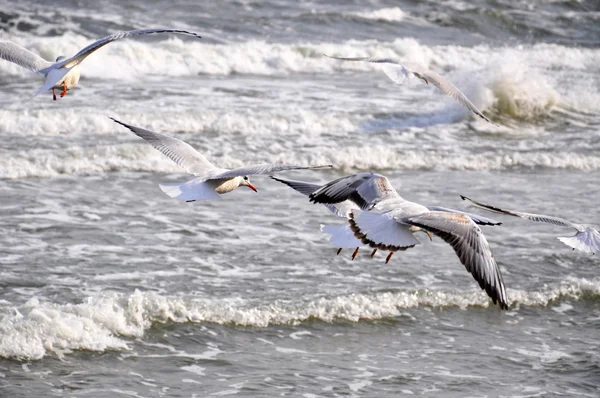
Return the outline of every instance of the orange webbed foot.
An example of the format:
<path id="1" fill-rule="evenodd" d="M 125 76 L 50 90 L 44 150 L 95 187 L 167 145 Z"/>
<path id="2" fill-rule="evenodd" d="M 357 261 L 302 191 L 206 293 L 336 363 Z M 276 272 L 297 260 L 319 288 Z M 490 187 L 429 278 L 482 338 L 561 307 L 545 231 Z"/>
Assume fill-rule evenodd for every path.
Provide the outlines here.
<path id="1" fill-rule="evenodd" d="M 394 253 L 395 252 L 390 252 L 386 258 L 386 259 L 385 263 L 388 264 L 391 258 Z"/>
<path id="2" fill-rule="evenodd" d="M 352 256 L 352 260 L 354 260 L 358 253 L 359 252 L 359 248 L 357 247 L 355 251 L 353 252 Z"/>

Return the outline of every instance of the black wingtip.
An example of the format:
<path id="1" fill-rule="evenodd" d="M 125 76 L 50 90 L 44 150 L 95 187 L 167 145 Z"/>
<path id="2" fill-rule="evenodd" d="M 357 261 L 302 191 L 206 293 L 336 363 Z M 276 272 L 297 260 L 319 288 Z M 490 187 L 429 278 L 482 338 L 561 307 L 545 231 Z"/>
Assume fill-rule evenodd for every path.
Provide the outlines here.
<path id="1" fill-rule="evenodd" d="M 461 199 L 464 200 L 471 200 L 469 198 L 463 195 L 460 195 Z"/>
<path id="2" fill-rule="evenodd" d="M 130 126 L 114 118 L 109 116 L 109 118 L 118 124 L 119 124 L 129 129 L 131 129 Z"/>

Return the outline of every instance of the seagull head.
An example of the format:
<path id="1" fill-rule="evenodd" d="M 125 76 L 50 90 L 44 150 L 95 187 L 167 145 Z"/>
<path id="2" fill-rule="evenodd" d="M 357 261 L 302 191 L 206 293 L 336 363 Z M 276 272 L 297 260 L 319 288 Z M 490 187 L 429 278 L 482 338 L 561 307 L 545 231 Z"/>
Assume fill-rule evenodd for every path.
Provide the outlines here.
<path id="1" fill-rule="evenodd" d="M 241 178 L 241 181 L 239 185 L 244 186 L 246 186 L 256 192 L 258 192 L 256 188 L 251 184 L 248 176 L 239 177 Z"/>

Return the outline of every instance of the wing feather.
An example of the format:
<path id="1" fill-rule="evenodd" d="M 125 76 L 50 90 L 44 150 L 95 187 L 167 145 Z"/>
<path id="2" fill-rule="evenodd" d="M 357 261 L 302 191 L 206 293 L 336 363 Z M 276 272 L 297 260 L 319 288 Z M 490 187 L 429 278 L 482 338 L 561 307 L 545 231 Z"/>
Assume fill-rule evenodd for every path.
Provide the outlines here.
<path id="1" fill-rule="evenodd" d="M 381 175 L 373 173 L 360 173 L 354 175 L 346 176 L 335 180 L 323 186 L 316 191 L 309 195 L 310 201 L 315 203 L 328 204 L 338 203 L 349 200 L 357 204 L 361 209 L 366 210 L 371 208 L 380 201 L 391 198 L 401 198 L 392 186 L 387 178 Z"/>
<path id="2" fill-rule="evenodd" d="M 194 36 L 194 37 L 201 38 L 198 34 L 184 30 L 166 29 L 142 29 L 140 30 L 135 30 L 119 32 L 105 37 L 98 40 L 85 47 L 76 54 L 69 58 L 56 63 L 51 66 L 54 68 L 72 67 L 82 62 L 87 57 L 99 49 L 107 44 L 120 39 L 130 37 L 150 34 L 165 33 L 170 33 Z"/>
<path id="3" fill-rule="evenodd" d="M 225 170 L 217 168 L 212 164 L 201 154 L 188 144 L 178 139 L 169 136 L 126 124 L 115 119 L 111 118 L 115 122 L 127 128 L 150 144 L 189 173 L 197 176 L 206 178 L 212 173 L 218 173 Z"/>
<path id="4" fill-rule="evenodd" d="M 451 245 L 462 263 L 492 300 L 494 304 L 498 303 L 502 309 L 508 309 L 508 301 L 501 273 L 492 253 L 488 243 L 480 229 L 467 215 L 443 212 L 428 212 L 420 215 L 405 218 L 399 221 L 424 229 L 438 236 Z"/>
<path id="5" fill-rule="evenodd" d="M 334 167 L 331 165 L 307 166 L 287 164 L 283 164 L 263 163 L 265 164 L 260 164 L 245 166 L 238 168 L 214 174 L 210 176 L 210 179 L 224 179 L 252 175 L 259 175 L 270 174 L 290 170 L 307 170 L 329 168 Z"/>
<path id="6" fill-rule="evenodd" d="M 38 55 L 15 43 L 2 40 L 4 41 L 0 41 L 0 58 L 10 62 L 14 63 L 31 71 L 43 74 L 39 71 L 52 65 L 52 63 L 42 58 Z"/>
<path id="7" fill-rule="evenodd" d="M 386 75 L 394 82 L 400 84 L 404 82 L 411 74 L 421 79 L 426 83 L 431 83 L 446 95 L 454 99 L 473 113 L 490 123 L 495 124 L 488 118 L 455 86 L 449 81 L 438 74 L 415 65 L 403 65 L 392 59 L 364 57 L 346 58 L 348 57 L 335 57 L 327 55 L 327 57 L 345 61 L 359 61 L 379 64 Z"/>
<path id="8" fill-rule="evenodd" d="M 573 223 L 567 220 L 560 218 L 551 216 L 529 213 L 520 212 L 512 210 L 503 209 L 475 201 L 465 196 L 461 195 L 461 198 L 469 202 L 475 206 L 492 212 L 510 215 L 521 218 L 536 222 L 548 223 L 551 224 L 564 227 L 573 228 L 579 231 L 583 231 L 585 227 L 581 225 Z"/>

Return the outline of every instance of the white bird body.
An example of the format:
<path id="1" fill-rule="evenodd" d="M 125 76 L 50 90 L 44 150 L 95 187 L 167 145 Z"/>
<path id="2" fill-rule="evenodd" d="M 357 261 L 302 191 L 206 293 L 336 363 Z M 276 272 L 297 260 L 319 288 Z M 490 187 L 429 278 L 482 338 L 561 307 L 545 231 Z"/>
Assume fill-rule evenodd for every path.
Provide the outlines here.
<path id="1" fill-rule="evenodd" d="M 345 61 L 358 61 L 378 64 L 384 73 L 396 84 L 402 84 L 413 75 L 427 84 L 431 83 L 446 95 L 451 97 L 457 101 L 463 106 L 481 118 L 490 123 L 495 124 L 488 118 L 470 101 L 468 97 L 449 81 L 436 73 L 414 64 L 401 64 L 395 60 L 382 58 L 362 57 L 349 58 L 347 57 L 336 57 L 324 54 L 327 57 L 334 59 Z"/>
<path id="2" fill-rule="evenodd" d="M 530 221 L 547 223 L 569 228 L 575 229 L 576 234 L 569 237 L 556 237 L 562 242 L 573 249 L 593 254 L 597 253 L 600 249 L 600 231 L 594 226 L 587 224 L 580 224 L 571 222 L 562 218 L 552 216 L 522 212 L 511 210 L 503 209 L 475 201 L 467 197 L 461 195 L 462 199 L 467 201 L 477 207 L 487 210 L 491 212 L 505 214 L 525 219 Z"/>
<path id="3" fill-rule="evenodd" d="M 115 119 L 111 118 L 115 122 L 125 127 L 146 141 L 189 173 L 195 175 L 194 179 L 182 183 L 168 184 L 159 184 L 160 188 L 169 196 L 176 199 L 189 202 L 199 200 L 220 199 L 221 195 L 232 191 L 241 186 L 246 186 L 256 192 L 258 191 L 250 182 L 248 175 L 271 174 L 277 172 L 289 170 L 330 168 L 332 165 L 316 166 L 304 166 L 285 164 L 261 164 L 246 166 L 230 170 L 216 167 L 192 147 L 179 139 L 126 124 Z"/>
<path id="4" fill-rule="evenodd" d="M 54 63 L 49 62 L 36 54 L 10 41 L 0 40 L 0 58 L 7 60 L 39 74 L 45 76 L 45 82 L 41 89 L 34 94 L 34 97 L 45 91 L 52 90 L 63 87 L 61 97 L 65 96 L 68 90 L 74 87 L 78 84 L 80 76 L 79 66 L 82 61 L 90 55 L 105 45 L 113 41 L 127 37 L 159 33 L 171 33 L 189 35 L 199 38 L 201 37 L 195 33 L 181 30 L 165 29 L 146 29 L 121 32 L 105 37 L 89 45 L 70 58 L 59 56 Z M 56 96 L 53 91 L 53 97 L 56 101 Z"/>
<path id="5" fill-rule="evenodd" d="M 494 303 L 498 303 L 502 309 L 508 308 L 508 301 L 501 274 L 488 243 L 480 229 L 474 220 L 478 220 L 483 224 L 488 224 L 492 221 L 476 215 L 472 218 L 466 213 L 443 208 L 432 207 L 437 210 L 403 199 L 391 185 L 386 177 L 373 173 L 360 173 L 337 179 L 308 193 L 311 188 L 309 183 L 302 186 L 302 182 L 274 178 L 309 196 L 311 202 L 324 204 L 338 215 L 337 206 L 347 207 L 347 200 L 352 202 L 356 205 L 348 210 L 347 217 L 349 228 L 338 226 L 326 226 L 321 230 L 332 235 L 330 241 L 340 247 L 356 247 L 356 243 L 367 244 L 375 249 L 390 251 L 386 263 L 395 251 L 408 249 L 420 243 L 413 233 L 419 231 L 438 236 L 451 245 L 462 263 L 491 298 Z M 351 239 L 350 231 L 355 239 Z"/>

